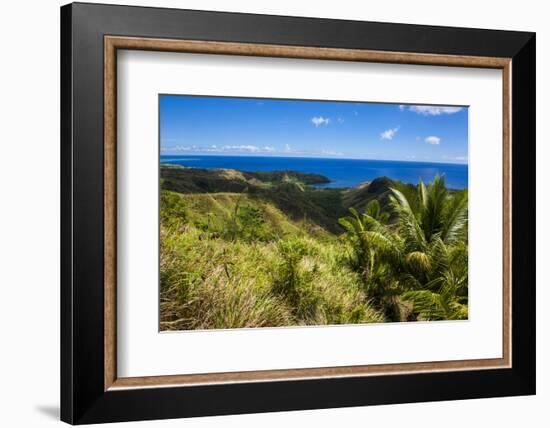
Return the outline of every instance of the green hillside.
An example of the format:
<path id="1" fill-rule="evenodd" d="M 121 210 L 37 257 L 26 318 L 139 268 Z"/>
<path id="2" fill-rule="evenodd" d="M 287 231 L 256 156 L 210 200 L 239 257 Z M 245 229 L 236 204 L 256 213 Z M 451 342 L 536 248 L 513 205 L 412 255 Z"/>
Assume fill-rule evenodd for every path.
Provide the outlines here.
<path id="1" fill-rule="evenodd" d="M 313 185 L 330 182 L 325 176 L 292 171 L 250 172 L 225 169 L 198 169 L 173 166 L 161 166 L 161 330 L 169 330 L 329 324 L 460 318 L 467 317 L 467 297 L 466 192 L 451 196 L 442 183 L 426 187 L 405 185 L 383 177 L 350 189 L 317 188 Z M 405 211 L 421 205 L 418 200 L 423 199 L 426 210 L 415 213 Z"/>
<path id="2" fill-rule="evenodd" d="M 361 210 L 371 199 L 387 200 L 387 196 L 394 182 L 387 178 L 375 180 L 371 183 L 365 183 L 357 188 L 345 189 L 317 188 L 311 185 L 330 183 L 327 178 L 318 174 L 310 174 L 292 171 L 248 172 L 226 169 L 206 169 L 188 168 L 164 164 L 161 168 L 162 188 L 183 194 L 199 205 L 203 197 L 192 198 L 191 195 L 209 195 L 206 200 L 213 198 L 224 206 L 223 198 L 231 198 L 230 194 L 243 196 L 249 203 L 260 205 L 264 208 L 269 204 L 294 222 L 306 223 L 318 226 L 333 233 L 341 233 L 342 231 L 337 219 L 346 215 L 350 206 Z M 205 214 L 216 204 L 204 202 L 205 208 L 200 214 Z M 232 202 L 236 203 L 238 199 L 233 198 Z"/>

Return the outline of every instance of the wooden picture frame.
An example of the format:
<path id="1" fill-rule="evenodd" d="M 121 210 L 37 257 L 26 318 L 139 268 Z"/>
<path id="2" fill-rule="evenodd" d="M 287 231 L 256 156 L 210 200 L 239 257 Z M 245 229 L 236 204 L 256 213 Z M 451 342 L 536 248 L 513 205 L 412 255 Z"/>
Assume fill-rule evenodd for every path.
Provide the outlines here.
<path id="1" fill-rule="evenodd" d="M 535 58 L 535 35 L 528 33 L 237 14 L 83 4 L 72 4 L 61 8 L 62 94 L 62 262 L 61 343 L 62 367 L 62 420 L 73 424 L 377 404 L 528 394 L 535 393 L 535 281 L 534 250 Z M 503 74 L 503 281 L 503 358 L 491 359 L 239 372 L 228 373 L 120 378 L 116 372 L 116 53 L 118 49 L 196 53 L 468 67 L 501 69 Z"/>

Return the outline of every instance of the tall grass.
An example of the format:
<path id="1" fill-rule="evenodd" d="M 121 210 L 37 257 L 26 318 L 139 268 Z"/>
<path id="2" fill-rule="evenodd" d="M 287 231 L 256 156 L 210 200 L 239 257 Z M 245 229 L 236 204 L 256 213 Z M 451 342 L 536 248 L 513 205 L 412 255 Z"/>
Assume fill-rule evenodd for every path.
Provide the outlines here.
<path id="1" fill-rule="evenodd" d="M 248 235 L 216 233 L 205 229 L 203 223 L 183 222 L 174 221 L 173 216 L 162 217 L 161 234 L 161 330 L 271 327 L 297 325 L 335 324 L 365 322 L 382 322 L 384 318 L 373 309 L 366 295 L 362 292 L 358 275 L 337 263 L 340 243 L 336 240 L 332 243 L 320 242 L 311 237 L 289 234 L 270 239 L 253 239 Z M 224 218 L 229 227 L 235 220 L 235 214 L 228 210 Z M 254 224 L 258 225 L 258 218 L 253 218 Z M 223 222 L 220 216 L 216 221 Z M 258 229 L 263 230 L 261 223 Z"/>
<path id="2" fill-rule="evenodd" d="M 376 199 L 364 204 L 362 213 L 350 208 L 350 215 L 341 218 L 331 230 L 341 227 L 339 235 L 327 230 L 298 210 L 289 215 L 282 209 L 312 190 L 298 185 L 289 179 L 274 187 L 273 192 L 286 194 L 274 203 L 267 197 L 244 193 L 204 193 L 182 194 L 165 190 L 161 191 L 161 253 L 160 264 L 161 282 L 160 305 L 162 330 L 242 328 L 363 323 L 420 320 L 465 319 L 468 315 L 467 192 L 448 192 L 441 177 L 428 186 L 396 186 L 389 191 L 384 209 Z M 334 192 L 327 192 L 330 207 L 339 199 Z"/>

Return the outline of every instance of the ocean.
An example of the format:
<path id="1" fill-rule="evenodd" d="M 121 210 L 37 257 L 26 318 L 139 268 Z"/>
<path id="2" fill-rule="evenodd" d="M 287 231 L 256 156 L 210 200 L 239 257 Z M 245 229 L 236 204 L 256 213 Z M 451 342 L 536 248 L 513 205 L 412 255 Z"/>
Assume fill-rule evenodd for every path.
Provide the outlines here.
<path id="1" fill-rule="evenodd" d="M 417 184 L 420 178 L 426 183 L 431 182 L 437 174 L 445 177 L 447 187 L 455 189 L 463 189 L 468 187 L 468 165 L 422 162 L 328 158 L 309 158 L 265 156 L 231 156 L 197 155 L 161 155 L 161 163 L 181 165 L 186 167 L 207 168 L 222 168 L 253 171 L 293 170 L 324 175 L 332 182 L 321 187 L 351 187 L 378 177 L 384 176 L 407 183 Z"/>

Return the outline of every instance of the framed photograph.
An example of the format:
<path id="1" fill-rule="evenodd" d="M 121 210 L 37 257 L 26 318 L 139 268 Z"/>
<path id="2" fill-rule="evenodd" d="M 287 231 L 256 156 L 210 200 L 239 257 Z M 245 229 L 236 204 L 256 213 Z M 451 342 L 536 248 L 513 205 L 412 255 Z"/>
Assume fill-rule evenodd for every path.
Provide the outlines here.
<path id="1" fill-rule="evenodd" d="M 61 8 L 61 154 L 62 158 L 61 419 L 76 424 L 535 394 L 535 37 L 533 33 L 75 3 Z"/>

